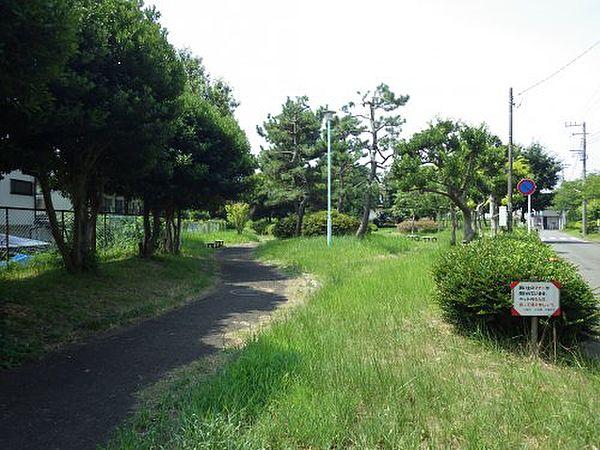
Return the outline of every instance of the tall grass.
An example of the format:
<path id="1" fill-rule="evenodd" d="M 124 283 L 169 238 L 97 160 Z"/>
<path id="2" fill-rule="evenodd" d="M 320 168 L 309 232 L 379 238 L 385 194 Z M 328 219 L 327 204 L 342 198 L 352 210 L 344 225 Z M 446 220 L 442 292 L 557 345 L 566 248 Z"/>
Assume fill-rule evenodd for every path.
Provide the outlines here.
<path id="1" fill-rule="evenodd" d="M 593 448 L 600 440 L 600 377 L 597 369 L 550 366 L 459 335 L 441 321 L 437 309 L 429 302 L 433 286 L 428 268 L 440 246 L 427 243 L 410 243 L 402 238 L 375 234 L 364 239 L 338 238 L 329 250 L 321 238 L 269 242 L 258 250 L 262 258 L 279 261 L 296 270 L 312 272 L 322 280 L 323 288 L 304 306 L 296 310 L 289 319 L 276 325 L 253 340 L 215 375 L 205 376 L 192 370 L 147 403 L 132 422 L 114 437 L 112 448 L 234 448 L 247 449 L 274 448 Z"/>

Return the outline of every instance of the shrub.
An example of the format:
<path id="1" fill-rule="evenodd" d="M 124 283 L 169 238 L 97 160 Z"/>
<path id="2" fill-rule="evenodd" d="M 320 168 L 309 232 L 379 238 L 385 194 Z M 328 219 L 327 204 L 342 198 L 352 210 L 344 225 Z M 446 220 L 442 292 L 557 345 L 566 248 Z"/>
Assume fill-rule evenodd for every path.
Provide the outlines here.
<path id="1" fill-rule="evenodd" d="M 275 222 L 271 222 L 266 226 L 264 234 L 267 235 L 274 235 L 274 231 L 276 224 Z"/>
<path id="2" fill-rule="evenodd" d="M 248 203 L 238 202 L 236 203 L 232 203 L 225 205 L 227 220 L 236 230 L 238 234 L 242 233 L 249 219 L 250 209 Z"/>
<path id="3" fill-rule="evenodd" d="M 423 218 L 415 221 L 409 220 L 404 221 L 397 224 L 397 228 L 399 232 L 408 233 L 413 232 L 432 233 L 438 231 L 438 224 L 434 220 L 428 219 Z"/>
<path id="4" fill-rule="evenodd" d="M 557 319 L 557 329 L 562 341 L 569 342 L 595 334 L 599 316 L 596 300 L 593 293 L 572 264 L 556 257 L 553 250 L 539 241 L 538 236 L 517 236 L 503 235 L 495 238 L 483 239 L 464 246 L 456 247 L 440 256 L 432 268 L 436 287 L 435 297 L 448 320 L 462 328 L 471 330 L 482 327 L 494 334 L 511 337 L 524 334 L 523 318 L 511 316 L 510 310 L 512 305 L 510 283 L 514 281 L 558 281 L 561 285 L 561 308 L 563 315 Z M 540 320 L 542 327 L 548 325 L 550 319 Z"/>
<path id="5" fill-rule="evenodd" d="M 271 224 L 271 220 L 268 218 L 262 218 L 252 222 L 252 228 L 257 234 L 262 235 L 268 234 L 267 231 L 268 226 Z"/>
<path id="6" fill-rule="evenodd" d="M 297 215 L 290 215 L 289 216 L 279 219 L 275 223 L 273 230 L 273 235 L 278 238 L 289 238 L 294 237 L 295 233 Z"/>
<path id="7" fill-rule="evenodd" d="M 320 211 L 307 215 L 304 221 L 302 234 L 306 236 L 314 236 L 325 235 L 327 231 L 327 211 Z M 331 215 L 332 221 L 332 233 L 335 235 L 343 235 L 355 233 L 359 225 L 359 221 L 355 218 L 334 210 Z"/>

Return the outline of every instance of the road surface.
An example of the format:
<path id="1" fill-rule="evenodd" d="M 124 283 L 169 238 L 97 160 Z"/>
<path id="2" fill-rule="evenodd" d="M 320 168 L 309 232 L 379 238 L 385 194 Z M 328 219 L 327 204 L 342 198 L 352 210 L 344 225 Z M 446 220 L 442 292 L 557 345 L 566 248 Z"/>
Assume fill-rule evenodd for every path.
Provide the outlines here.
<path id="1" fill-rule="evenodd" d="M 224 248 L 219 254 L 221 281 L 213 293 L 204 298 L 187 304 L 178 309 L 130 327 L 96 337 L 83 344 L 70 346 L 39 361 L 30 362 L 16 369 L 0 372 L 0 450 L 45 449 L 93 449 L 106 442 L 110 432 L 130 414 L 136 400 L 136 392 L 154 383 L 173 370 L 220 350 L 226 333 L 248 328 L 287 300 L 284 293 L 288 278 L 253 259 L 251 249 L 247 247 Z"/>
<path id="2" fill-rule="evenodd" d="M 572 236 L 560 231 L 545 230 L 540 232 L 540 236 L 543 242 L 550 244 L 561 257 L 572 262 L 577 265 L 581 274 L 588 282 L 593 289 L 600 290 L 600 244 L 591 242 Z"/>

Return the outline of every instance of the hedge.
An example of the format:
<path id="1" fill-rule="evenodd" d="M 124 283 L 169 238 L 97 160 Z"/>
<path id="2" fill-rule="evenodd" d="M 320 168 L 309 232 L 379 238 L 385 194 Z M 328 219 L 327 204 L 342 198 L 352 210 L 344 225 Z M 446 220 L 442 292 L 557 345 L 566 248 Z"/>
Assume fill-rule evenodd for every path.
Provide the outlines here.
<path id="1" fill-rule="evenodd" d="M 307 215 L 304 220 L 302 232 L 303 236 L 321 236 L 327 234 L 327 211 L 319 211 Z M 358 228 L 360 223 L 358 219 L 333 210 L 331 215 L 332 223 L 332 235 L 341 235 L 354 234 Z"/>
<path id="2" fill-rule="evenodd" d="M 454 248 L 442 254 L 434 264 L 433 275 L 436 286 L 435 297 L 448 320 L 464 329 L 483 327 L 494 334 L 512 337 L 523 335 L 526 329 L 523 317 L 512 317 L 510 311 L 512 305 L 510 283 L 514 281 L 558 281 L 561 285 L 561 308 L 563 315 L 556 319 L 559 336 L 562 342 L 572 342 L 597 334 L 599 316 L 598 303 L 591 289 L 582 278 L 574 265 L 557 257 L 554 251 L 539 240 L 536 235 L 528 236 L 503 235 L 495 238 L 487 238 Z M 544 327 L 550 319 L 545 318 L 540 321 Z"/>

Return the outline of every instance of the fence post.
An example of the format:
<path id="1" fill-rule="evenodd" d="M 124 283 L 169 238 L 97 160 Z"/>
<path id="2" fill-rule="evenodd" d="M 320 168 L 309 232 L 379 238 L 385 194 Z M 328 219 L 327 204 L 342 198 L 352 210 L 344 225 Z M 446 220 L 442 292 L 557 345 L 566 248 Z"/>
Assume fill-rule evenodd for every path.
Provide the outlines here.
<path id="1" fill-rule="evenodd" d="M 6 262 L 8 268 L 8 266 L 10 261 L 9 248 L 9 215 L 8 208 L 5 208 L 5 225 L 6 223 L 5 230 L 5 235 L 6 255 Z"/>

